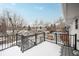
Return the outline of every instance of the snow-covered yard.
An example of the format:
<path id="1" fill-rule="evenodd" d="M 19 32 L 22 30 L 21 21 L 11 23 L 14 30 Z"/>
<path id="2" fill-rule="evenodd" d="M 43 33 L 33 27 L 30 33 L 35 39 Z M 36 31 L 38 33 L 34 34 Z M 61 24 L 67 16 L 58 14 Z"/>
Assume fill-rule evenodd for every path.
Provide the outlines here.
<path id="1" fill-rule="evenodd" d="M 41 42 L 43 43 L 39 44 L 36 46 L 28 50 L 27 50 L 23 53 L 21 52 L 19 47 L 17 46 L 12 47 L 2 51 L 0 51 L 0 56 L 60 56 L 61 54 L 61 46 L 57 45 L 56 44 L 45 41 L 46 42 Z"/>

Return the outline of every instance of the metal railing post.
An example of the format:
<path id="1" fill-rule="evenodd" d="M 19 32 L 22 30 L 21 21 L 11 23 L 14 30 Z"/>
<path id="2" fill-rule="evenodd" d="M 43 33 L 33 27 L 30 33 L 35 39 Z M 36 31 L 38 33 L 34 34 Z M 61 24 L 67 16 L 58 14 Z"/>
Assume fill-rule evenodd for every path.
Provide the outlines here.
<path id="1" fill-rule="evenodd" d="M 44 42 L 45 40 L 45 31 L 44 33 Z"/>
<path id="2" fill-rule="evenodd" d="M 75 34 L 75 44 L 74 48 L 76 51 L 77 47 L 77 34 Z"/>
<path id="3" fill-rule="evenodd" d="M 35 32 L 35 40 L 34 45 L 37 45 L 37 34 Z"/>
<path id="4" fill-rule="evenodd" d="M 2 37 L 2 51 L 3 49 L 3 35 Z"/>
<path id="5" fill-rule="evenodd" d="M 16 44 L 17 46 L 17 42 L 18 36 L 17 38 L 18 34 L 16 34 Z"/>
<path id="6" fill-rule="evenodd" d="M 55 33 L 56 37 L 56 45 L 57 43 L 57 33 Z"/>
<path id="7" fill-rule="evenodd" d="M 24 52 L 23 45 L 23 35 L 21 35 L 21 51 Z"/>

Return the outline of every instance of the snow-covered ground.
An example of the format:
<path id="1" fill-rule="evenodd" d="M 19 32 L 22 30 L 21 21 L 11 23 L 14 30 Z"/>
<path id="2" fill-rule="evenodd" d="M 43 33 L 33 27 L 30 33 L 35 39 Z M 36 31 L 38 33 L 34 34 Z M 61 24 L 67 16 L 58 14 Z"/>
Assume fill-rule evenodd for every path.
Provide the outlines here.
<path id="1" fill-rule="evenodd" d="M 17 46 L 12 47 L 2 51 L 0 51 L 0 56 L 60 56 L 61 54 L 61 46 L 57 45 L 56 44 L 45 41 L 46 42 L 41 42 L 43 43 L 39 44 L 36 46 L 28 50 L 27 50 L 23 53 L 21 52 L 19 47 Z"/>

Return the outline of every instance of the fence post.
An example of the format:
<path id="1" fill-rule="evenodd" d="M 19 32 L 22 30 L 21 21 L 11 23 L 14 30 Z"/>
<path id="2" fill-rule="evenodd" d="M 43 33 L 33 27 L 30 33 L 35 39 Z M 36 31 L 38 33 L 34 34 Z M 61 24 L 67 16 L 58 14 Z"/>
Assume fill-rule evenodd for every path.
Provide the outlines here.
<path id="1" fill-rule="evenodd" d="M 44 33 L 44 42 L 45 40 L 45 31 Z"/>
<path id="2" fill-rule="evenodd" d="M 75 34 L 75 46 L 74 48 L 76 51 L 77 47 L 77 34 Z"/>
<path id="3" fill-rule="evenodd" d="M 35 32 L 35 40 L 34 45 L 37 45 L 37 34 Z"/>
<path id="4" fill-rule="evenodd" d="M 3 34 L 2 36 L 2 51 L 3 49 Z"/>
<path id="5" fill-rule="evenodd" d="M 56 37 L 56 45 L 57 43 L 57 33 L 55 33 Z"/>
<path id="6" fill-rule="evenodd" d="M 24 50 L 23 47 L 24 49 L 23 44 L 23 38 L 24 38 L 22 34 L 21 37 L 21 50 L 23 54 Z"/>
<path id="7" fill-rule="evenodd" d="M 16 34 L 16 44 L 17 46 L 17 41 L 18 37 L 17 39 L 18 34 Z"/>

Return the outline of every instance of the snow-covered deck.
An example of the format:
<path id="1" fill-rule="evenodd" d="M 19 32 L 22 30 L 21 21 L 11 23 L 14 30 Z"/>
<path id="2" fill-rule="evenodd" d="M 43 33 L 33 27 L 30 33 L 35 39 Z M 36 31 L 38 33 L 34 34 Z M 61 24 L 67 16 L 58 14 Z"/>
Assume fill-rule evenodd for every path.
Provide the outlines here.
<path id="1" fill-rule="evenodd" d="M 60 56 L 61 54 L 61 46 L 60 46 L 56 44 L 45 41 L 43 42 L 42 43 L 37 45 L 38 46 L 35 46 L 32 48 L 28 50 L 27 50 L 23 53 L 21 52 L 19 47 L 17 46 L 12 47 L 2 51 L 0 51 L 0 56 Z"/>

